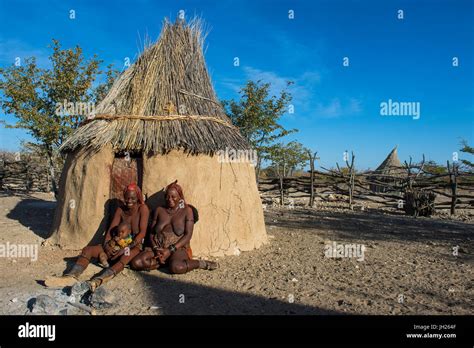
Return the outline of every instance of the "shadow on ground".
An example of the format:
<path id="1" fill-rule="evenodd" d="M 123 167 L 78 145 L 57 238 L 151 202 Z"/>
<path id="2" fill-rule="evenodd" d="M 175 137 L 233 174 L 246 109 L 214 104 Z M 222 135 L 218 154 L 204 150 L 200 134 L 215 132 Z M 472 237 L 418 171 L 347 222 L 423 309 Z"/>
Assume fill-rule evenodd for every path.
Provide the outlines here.
<path id="1" fill-rule="evenodd" d="M 41 238 L 46 239 L 51 236 L 51 227 L 54 216 L 54 211 L 57 203 L 54 201 L 43 200 L 26 194 L 21 194 L 22 199 L 6 216 L 10 219 L 18 221 L 19 223 L 28 228 Z M 2 196 L 9 195 L 4 192 L 3 191 Z M 17 196 L 20 194 L 14 194 Z"/>
<path id="2" fill-rule="evenodd" d="M 180 314 L 193 315 L 219 315 L 223 314 L 234 315 L 256 314 L 275 315 L 303 314 L 326 315 L 346 314 L 338 312 L 315 307 L 307 306 L 271 298 L 214 288 L 181 281 L 174 278 L 168 279 L 154 275 L 153 272 L 140 272 L 138 274 L 145 284 L 145 286 L 149 289 L 147 295 L 155 306 L 161 307 L 161 313 L 167 315 L 176 315 Z"/>
<path id="3" fill-rule="evenodd" d="M 355 239 L 364 239 L 386 241 L 424 241 L 458 243 L 471 243 L 474 236 L 472 224 L 455 221 L 445 221 L 428 218 L 417 218 L 385 214 L 374 212 L 354 212 L 349 210 L 340 212 L 322 211 L 317 211 L 306 209 L 296 209 L 289 212 L 266 212 L 266 226 L 275 226 L 284 228 L 303 229 L 318 229 L 322 231 L 328 231 L 339 238 L 348 240 Z"/>

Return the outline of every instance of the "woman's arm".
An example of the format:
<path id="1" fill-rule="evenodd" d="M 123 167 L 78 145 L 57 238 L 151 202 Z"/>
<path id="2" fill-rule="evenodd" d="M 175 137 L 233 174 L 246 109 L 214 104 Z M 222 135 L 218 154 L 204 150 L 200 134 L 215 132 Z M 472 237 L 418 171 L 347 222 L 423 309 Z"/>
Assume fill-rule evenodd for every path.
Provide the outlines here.
<path id="1" fill-rule="evenodd" d="M 154 232 L 155 227 L 157 224 L 159 217 L 159 211 L 160 207 L 157 207 L 154 212 L 151 224 L 151 231 Z"/>
<path id="2" fill-rule="evenodd" d="M 156 243 L 155 237 L 157 233 L 159 233 L 158 229 L 159 221 L 159 208 L 160 210 L 159 206 L 154 212 L 154 214 L 151 226 L 151 231 L 149 235 L 149 241 L 153 251 L 156 256 L 156 252 L 158 247 Z"/>
<path id="3" fill-rule="evenodd" d="M 185 231 L 183 235 L 179 241 L 175 244 L 176 249 L 178 249 L 188 244 L 190 241 L 192 237 L 194 224 L 194 216 L 192 210 L 188 205 L 186 209 L 185 222 Z"/>
<path id="4" fill-rule="evenodd" d="M 142 244 L 142 240 L 145 238 L 148 226 L 149 214 L 149 210 L 146 204 L 144 204 L 140 207 L 139 212 L 140 215 L 139 220 L 139 232 L 135 237 L 133 242 L 133 246 L 136 246 Z"/>
<path id="5" fill-rule="evenodd" d="M 104 244 L 112 238 L 111 233 L 112 229 L 116 227 L 120 224 L 121 218 L 122 209 L 119 207 L 118 207 L 115 212 L 111 223 L 109 228 L 106 233 L 105 238 Z"/>

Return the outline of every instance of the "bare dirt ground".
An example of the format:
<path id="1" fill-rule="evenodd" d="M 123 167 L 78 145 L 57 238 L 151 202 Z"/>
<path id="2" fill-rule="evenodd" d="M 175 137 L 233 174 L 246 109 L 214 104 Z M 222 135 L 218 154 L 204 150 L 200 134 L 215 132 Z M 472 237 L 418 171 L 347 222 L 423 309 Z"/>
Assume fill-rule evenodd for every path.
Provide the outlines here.
<path id="1" fill-rule="evenodd" d="M 194 271 L 184 275 L 170 275 L 165 271 L 137 272 L 127 269 L 104 286 L 117 298 L 114 307 L 97 311 L 101 314 L 359 314 L 473 314 L 474 284 L 474 239 L 472 222 L 453 221 L 430 218 L 416 218 L 371 211 L 355 212 L 297 208 L 293 210 L 272 209 L 265 213 L 269 243 L 257 250 L 219 259 L 221 267 L 215 271 Z M 40 294 L 54 295 L 59 291 L 42 287 L 41 280 L 52 274 L 60 274 L 77 253 L 41 244 L 48 235 L 55 205 L 53 198 L 48 194 L 10 195 L 0 192 L 0 244 L 38 244 L 39 256 L 37 262 L 24 258 L 0 257 L 0 314 L 29 314 L 28 301 Z M 330 242 L 363 244 L 366 248 L 363 262 L 353 258 L 325 258 L 325 245 Z M 82 278 L 86 279 L 101 269 L 92 264 Z M 84 314 L 80 310 L 70 313 Z"/>

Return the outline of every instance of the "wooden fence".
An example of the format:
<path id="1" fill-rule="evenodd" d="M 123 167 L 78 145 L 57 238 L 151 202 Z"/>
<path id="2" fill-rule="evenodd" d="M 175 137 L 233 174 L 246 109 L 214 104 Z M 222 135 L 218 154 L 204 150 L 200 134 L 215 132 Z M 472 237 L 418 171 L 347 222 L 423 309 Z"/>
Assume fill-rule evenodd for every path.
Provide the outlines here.
<path id="1" fill-rule="evenodd" d="M 456 209 L 474 209 L 474 172 L 460 172 L 458 167 L 447 164 L 447 172 L 440 174 L 429 173 L 421 166 L 417 167 L 406 163 L 406 176 L 368 173 L 356 173 L 352 166 L 348 164 L 348 170 L 344 171 L 337 166 L 337 170 L 313 171 L 307 176 L 276 178 L 263 178 L 259 180 L 259 190 L 264 204 L 295 204 L 312 205 L 315 201 L 343 203 L 351 209 L 372 204 L 377 207 L 403 209 L 406 202 L 406 193 L 412 191 L 430 192 L 437 195 L 432 207 L 436 209 L 449 209 L 451 214 L 455 214 Z M 32 156 L 22 155 L 21 159 L 15 158 L 14 154 L 0 154 L 0 189 L 18 191 L 36 191 L 49 192 L 51 188 L 49 171 L 44 159 Z M 60 168 L 56 168 L 57 180 L 59 180 Z"/>
<path id="2" fill-rule="evenodd" d="M 44 159 L 30 155 L 22 155 L 17 157 L 13 154 L 8 153 L 0 155 L 0 189 L 13 191 L 36 192 L 47 192 L 51 191 L 51 182 L 48 167 Z M 59 180 L 60 168 L 56 168 L 57 175 L 56 180 Z"/>
<path id="3" fill-rule="evenodd" d="M 311 205 L 311 201 L 332 202 L 342 202 L 351 208 L 373 204 L 378 207 L 383 207 L 403 210 L 406 203 L 407 192 L 422 192 L 433 193 L 437 196 L 433 203 L 435 209 L 449 209 L 451 214 L 455 214 L 456 209 L 474 209 L 474 173 L 461 173 L 457 170 L 442 174 L 434 174 L 426 172 L 410 173 L 406 177 L 368 173 L 351 174 L 338 171 L 313 172 L 313 182 L 309 176 L 278 178 L 267 178 L 259 180 L 259 190 L 264 204 L 298 204 Z M 284 199 L 282 203 L 281 199 L 282 195 Z"/>

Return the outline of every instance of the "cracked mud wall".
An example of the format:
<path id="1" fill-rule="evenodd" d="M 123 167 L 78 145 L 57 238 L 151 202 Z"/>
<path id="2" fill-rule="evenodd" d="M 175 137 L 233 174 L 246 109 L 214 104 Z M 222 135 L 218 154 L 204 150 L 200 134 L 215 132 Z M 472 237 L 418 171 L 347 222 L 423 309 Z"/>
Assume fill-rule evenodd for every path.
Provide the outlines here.
<path id="1" fill-rule="evenodd" d="M 109 146 L 97 152 L 81 150 L 68 154 L 61 176 L 59 190 L 59 196 L 52 227 L 52 234 L 47 243 L 57 244 L 66 249 L 81 249 L 92 241 L 97 241 L 100 237 L 101 233 L 105 231 L 108 220 L 106 208 L 110 193 L 110 186 L 111 168 L 114 157 L 114 153 Z"/>
<path id="2" fill-rule="evenodd" d="M 143 194 L 148 198 L 147 203 L 152 210 L 165 203 L 163 189 L 176 178 L 183 189 L 186 201 L 198 209 L 200 218 L 195 227 L 191 244 L 195 256 L 213 256 L 236 255 L 241 251 L 247 251 L 260 247 L 267 239 L 261 202 L 256 183 L 254 167 L 247 163 L 219 163 L 217 158 L 204 155 L 192 156 L 179 151 L 173 151 L 168 154 L 143 158 Z M 111 169 L 115 153 L 109 148 L 104 148 L 98 152 L 82 151 L 75 152 L 68 155 L 60 180 L 60 193 L 53 223 L 53 233 L 47 243 L 57 244 L 66 249 L 78 250 L 90 243 L 98 243 L 110 217 L 107 210 L 110 194 Z"/>
<path id="3" fill-rule="evenodd" d="M 241 251 L 248 251 L 259 247 L 267 241 L 262 205 L 256 183 L 254 167 L 247 163 L 219 163 L 216 157 L 204 155 L 191 156 L 179 151 L 173 151 L 165 155 L 148 157 L 144 155 L 143 191 L 149 198 L 148 204 L 154 208 L 159 204 L 164 204 L 163 193 L 155 194 L 177 179 L 178 183 L 182 186 L 187 203 L 194 205 L 199 211 L 199 221 L 195 226 L 191 246 L 194 256 L 213 256 L 236 255 Z"/>

